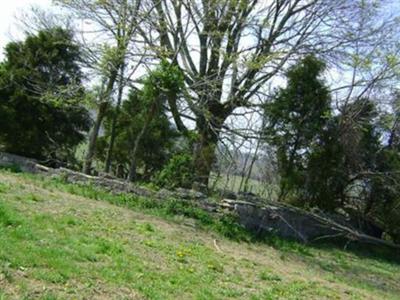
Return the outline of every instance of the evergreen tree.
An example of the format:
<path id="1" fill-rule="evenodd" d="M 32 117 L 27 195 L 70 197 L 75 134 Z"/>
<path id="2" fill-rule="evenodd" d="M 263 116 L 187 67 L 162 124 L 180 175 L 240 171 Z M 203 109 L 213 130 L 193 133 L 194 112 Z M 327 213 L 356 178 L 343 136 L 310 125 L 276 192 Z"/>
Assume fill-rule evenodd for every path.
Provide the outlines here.
<path id="1" fill-rule="evenodd" d="M 54 28 L 41 31 L 34 35 L 28 36 L 25 41 L 9 43 L 6 47 L 5 52 L 6 59 L 0 65 L 0 143 L 5 151 L 41 159 L 50 158 L 63 160 L 72 153 L 72 148 L 84 139 L 84 131 L 88 130 L 90 124 L 88 112 L 82 104 L 85 96 L 84 90 L 81 84 L 82 76 L 79 66 L 80 53 L 79 48 L 73 41 L 73 37 L 70 31 L 60 28 Z"/>
<path id="2" fill-rule="evenodd" d="M 170 157 L 174 143 L 174 139 L 178 136 L 176 131 L 169 121 L 165 108 L 161 105 L 158 111 L 154 114 L 145 134 L 141 139 L 139 146 L 137 158 L 137 167 L 142 170 L 145 178 L 148 178 L 162 167 Z M 143 96 L 141 91 L 132 88 L 129 94 L 128 99 L 123 102 L 116 126 L 116 133 L 115 146 L 113 164 L 114 169 L 122 165 L 126 172 L 129 168 L 131 153 L 136 139 L 143 127 L 147 117 L 148 105 L 149 104 Z M 107 142 L 111 133 L 111 115 L 109 114 L 105 124 L 105 135 L 100 138 L 98 147 L 100 159 L 104 160 L 105 156 Z"/>
<path id="3" fill-rule="evenodd" d="M 368 176 L 376 167 L 376 156 L 380 148 L 379 137 L 374 121 L 377 114 L 375 106 L 370 100 L 361 98 L 341 109 L 342 113 L 330 119 L 317 142 L 312 146 L 305 174 L 305 181 L 302 191 L 301 198 L 312 206 L 317 206 L 326 210 L 333 210 L 339 207 L 344 207 L 352 198 L 365 199 L 369 191 L 369 183 Z"/>
<path id="4" fill-rule="evenodd" d="M 138 158 L 142 141 L 148 130 L 163 110 L 165 104 L 175 102 L 184 87 L 184 77 L 182 71 L 175 65 L 163 60 L 157 68 L 149 73 L 143 80 L 143 87 L 139 96 L 144 105 L 143 118 L 141 129 L 137 134 L 131 153 L 130 165 L 128 177 L 129 181 L 135 181 L 138 164 Z"/>
<path id="5" fill-rule="evenodd" d="M 399 121 L 400 117 L 400 93 L 394 94 L 394 100 L 391 111 L 389 111 L 380 115 L 379 128 L 382 134 L 384 146 L 376 153 L 376 166 L 374 172 L 371 172 L 370 179 L 370 192 L 367 199 L 364 213 L 378 222 L 392 238 L 395 242 L 400 243 L 400 125 Z"/>
<path id="6" fill-rule="evenodd" d="M 327 123 L 327 119 L 330 115 L 330 97 L 329 92 L 324 82 L 320 77 L 325 67 L 324 63 L 311 55 L 306 57 L 287 72 L 287 76 L 288 82 L 286 87 L 279 89 L 271 102 L 265 106 L 265 112 L 268 120 L 268 124 L 266 128 L 266 134 L 267 138 L 272 145 L 276 147 L 280 174 L 281 178 L 281 198 L 285 197 L 289 191 L 294 192 L 298 191 L 304 184 L 304 179 L 307 162 L 312 147 L 318 140 Z"/>

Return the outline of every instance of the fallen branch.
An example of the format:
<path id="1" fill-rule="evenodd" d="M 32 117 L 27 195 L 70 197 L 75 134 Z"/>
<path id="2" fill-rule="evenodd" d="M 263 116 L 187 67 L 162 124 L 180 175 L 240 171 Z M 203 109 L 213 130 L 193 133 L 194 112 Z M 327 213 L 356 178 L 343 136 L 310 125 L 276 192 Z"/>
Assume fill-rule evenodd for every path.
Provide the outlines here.
<path id="1" fill-rule="evenodd" d="M 215 238 L 213 242 L 214 242 L 214 245 L 218 252 L 223 253 L 223 252 L 217 244 L 217 242 Z"/>

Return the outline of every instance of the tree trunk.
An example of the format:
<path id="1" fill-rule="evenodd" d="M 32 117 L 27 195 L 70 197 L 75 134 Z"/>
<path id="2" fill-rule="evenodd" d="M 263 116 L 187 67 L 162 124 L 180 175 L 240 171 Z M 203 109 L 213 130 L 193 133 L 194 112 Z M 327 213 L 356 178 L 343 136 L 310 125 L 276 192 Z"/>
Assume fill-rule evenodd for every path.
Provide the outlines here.
<path id="1" fill-rule="evenodd" d="M 253 169 L 255 163 L 257 159 L 259 149 L 261 142 L 261 137 L 257 142 L 255 152 L 251 161 L 249 168 L 244 184 L 244 192 L 248 192 L 249 190 L 249 183 Z"/>
<path id="2" fill-rule="evenodd" d="M 129 171 L 128 180 L 133 182 L 134 181 L 136 180 L 137 176 L 137 156 L 140 143 L 141 140 L 143 136 L 147 130 L 149 123 L 150 122 L 146 122 L 142 128 L 140 132 L 136 138 L 135 141 L 131 156 L 131 163 Z"/>
<path id="3" fill-rule="evenodd" d="M 110 171 L 113 153 L 113 151 L 116 135 L 116 128 L 118 117 L 120 112 L 120 108 L 122 101 L 123 92 L 124 86 L 124 75 L 125 65 L 122 65 L 120 75 L 118 94 L 117 104 L 115 113 L 113 117 L 111 130 L 111 134 L 105 162 L 105 166 L 104 171 L 107 173 L 111 172 Z"/>
<path id="4" fill-rule="evenodd" d="M 135 181 L 137 176 L 137 157 L 140 143 L 142 138 L 146 132 L 157 110 L 157 104 L 158 100 L 156 99 L 152 103 L 147 115 L 145 122 L 140 132 L 136 138 L 134 144 L 134 145 L 131 156 L 131 163 L 128 178 L 129 181 Z"/>
<path id="5" fill-rule="evenodd" d="M 221 92 L 216 92 L 204 98 L 203 102 L 207 104 L 201 114 L 197 115 L 196 123 L 198 135 L 198 139 L 194 149 L 195 182 L 202 184 L 202 188 L 208 189 L 209 179 L 213 164 L 216 157 L 215 152 L 219 138 L 220 132 L 227 117 L 231 114 L 233 107 L 226 108 L 225 106 L 215 99 L 220 99 L 221 95 Z"/>
<path id="6" fill-rule="evenodd" d="M 255 152 L 251 162 L 250 165 L 246 179 L 244 185 L 244 191 L 247 192 L 248 192 L 250 178 L 253 170 L 254 165 L 257 159 L 258 152 L 261 145 L 262 139 L 262 135 L 261 133 L 257 141 L 256 146 Z M 265 128 L 265 124 L 266 122 L 265 117 L 263 117 L 262 122 L 261 128 Z"/>
<path id="7" fill-rule="evenodd" d="M 94 156 L 96 143 L 99 131 L 101 124 L 106 112 L 108 104 L 107 102 L 102 102 L 99 106 L 95 122 L 91 131 L 89 138 L 89 142 L 87 152 L 85 157 L 83 169 L 83 173 L 88 174 L 92 173 L 91 172 L 92 162 Z"/>
<path id="8" fill-rule="evenodd" d="M 238 193 L 242 192 L 242 188 L 246 178 L 246 175 L 245 175 L 249 159 L 251 154 L 249 153 L 246 154 L 246 156 L 242 170 L 240 173 L 241 180 L 240 183 L 238 190 Z M 243 192 L 246 192 L 246 190 L 243 190 Z"/>
<path id="9" fill-rule="evenodd" d="M 217 144 L 219 137 L 219 131 L 222 125 L 210 128 L 208 124 L 202 128 L 198 128 L 199 132 L 199 137 L 198 141 L 195 146 L 194 153 L 195 178 L 196 182 L 202 184 L 204 188 L 208 188 L 210 174 L 212 169 L 212 166 L 215 160 L 215 152 Z"/>
<path id="10" fill-rule="evenodd" d="M 103 120 L 108 108 L 109 103 L 109 99 L 111 95 L 113 90 L 114 84 L 116 80 L 118 72 L 118 69 L 115 69 L 110 75 L 105 91 L 101 93 L 100 98 L 100 102 L 98 112 L 95 123 L 90 134 L 88 148 L 85 158 L 83 169 L 83 173 L 90 174 L 92 165 L 93 158 L 95 153 L 96 144 L 98 136 L 99 131 Z"/>
<path id="11" fill-rule="evenodd" d="M 208 187 L 210 172 L 211 174 L 212 165 L 214 162 L 215 156 L 216 142 L 206 139 L 208 138 L 201 137 L 201 142 L 197 145 L 197 149 L 195 149 L 194 157 L 194 161 L 196 178 L 196 182 L 201 183 L 204 187 Z"/>

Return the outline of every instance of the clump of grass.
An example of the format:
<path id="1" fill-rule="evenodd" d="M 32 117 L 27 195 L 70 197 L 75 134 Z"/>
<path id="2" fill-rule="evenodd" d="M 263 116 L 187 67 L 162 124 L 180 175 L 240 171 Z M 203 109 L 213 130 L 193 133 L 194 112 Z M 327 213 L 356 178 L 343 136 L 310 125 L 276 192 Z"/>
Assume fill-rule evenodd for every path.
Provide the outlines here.
<path id="1" fill-rule="evenodd" d="M 0 282 L 3 280 L 5 280 L 10 283 L 14 282 L 13 281 L 13 276 L 11 271 L 10 270 L 10 263 L 6 262 L 2 262 L 4 263 L 0 264 Z M 0 300 L 2 299 L 1 296 L 1 292 L 0 295 Z"/>
<path id="2" fill-rule="evenodd" d="M 264 281 L 268 281 L 277 282 L 282 281 L 282 278 L 279 276 L 275 274 L 272 274 L 271 271 L 267 270 L 265 270 L 260 273 L 259 278 Z"/>
<path id="3" fill-rule="evenodd" d="M 9 189 L 8 185 L 5 184 L 0 182 L 0 194 L 2 193 L 6 193 Z"/>
<path id="4" fill-rule="evenodd" d="M 17 215 L 15 211 L 7 207 L 5 203 L 0 202 L 0 226 L 9 227 L 16 227 L 22 224 L 22 218 L 21 218 Z"/>

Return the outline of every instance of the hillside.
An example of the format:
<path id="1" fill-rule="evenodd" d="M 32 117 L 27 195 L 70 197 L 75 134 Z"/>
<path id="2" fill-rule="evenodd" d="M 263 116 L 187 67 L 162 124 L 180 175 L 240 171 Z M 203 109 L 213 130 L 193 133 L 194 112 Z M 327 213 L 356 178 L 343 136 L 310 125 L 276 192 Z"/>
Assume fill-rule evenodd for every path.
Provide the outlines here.
<path id="1" fill-rule="evenodd" d="M 96 193 L 91 189 L 80 188 L 63 184 L 58 181 L 2 170 L 0 174 L 0 299 L 400 299 L 400 264 L 380 258 L 348 252 L 332 247 L 308 247 L 294 243 L 273 239 L 269 243 L 253 242 L 238 242 L 224 237 L 211 228 L 202 226 L 198 221 L 157 209 L 142 199 L 141 206 L 116 205 L 121 198 L 105 193 Z"/>

